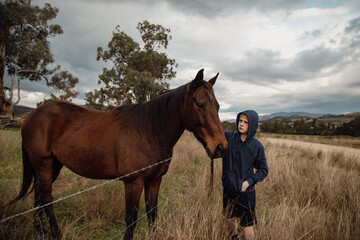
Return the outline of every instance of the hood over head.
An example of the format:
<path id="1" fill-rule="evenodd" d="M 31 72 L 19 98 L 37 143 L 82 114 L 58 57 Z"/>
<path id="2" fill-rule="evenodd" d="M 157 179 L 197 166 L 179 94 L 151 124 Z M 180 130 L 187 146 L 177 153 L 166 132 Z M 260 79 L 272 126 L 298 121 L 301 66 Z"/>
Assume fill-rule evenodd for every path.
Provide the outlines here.
<path id="1" fill-rule="evenodd" d="M 238 129 L 238 125 L 240 116 L 241 114 L 245 114 L 247 117 L 249 126 L 248 133 L 246 141 L 250 140 L 250 139 L 254 138 L 255 135 L 257 131 L 259 119 L 259 117 L 256 111 L 252 110 L 247 110 L 242 112 L 241 112 L 237 115 L 236 122 L 236 128 L 240 135 L 240 133 Z"/>

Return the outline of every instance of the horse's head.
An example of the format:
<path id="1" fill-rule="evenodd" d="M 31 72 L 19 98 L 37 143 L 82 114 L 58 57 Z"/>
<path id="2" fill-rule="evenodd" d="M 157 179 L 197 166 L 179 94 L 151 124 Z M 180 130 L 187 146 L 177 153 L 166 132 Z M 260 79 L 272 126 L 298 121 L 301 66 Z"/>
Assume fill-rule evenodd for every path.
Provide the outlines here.
<path id="1" fill-rule="evenodd" d="M 186 129 L 190 130 L 202 144 L 211 158 L 219 158 L 224 154 L 228 144 L 224 134 L 224 131 L 218 116 L 219 105 L 214 95 L 213 88 L 218 75 L 208 81 L 203 81 L 203 69 L 198 72 L 198 73 L 195 79 L 186 85 L 186 95 L 184 101 L 182 112 L 182 121 Z"/>

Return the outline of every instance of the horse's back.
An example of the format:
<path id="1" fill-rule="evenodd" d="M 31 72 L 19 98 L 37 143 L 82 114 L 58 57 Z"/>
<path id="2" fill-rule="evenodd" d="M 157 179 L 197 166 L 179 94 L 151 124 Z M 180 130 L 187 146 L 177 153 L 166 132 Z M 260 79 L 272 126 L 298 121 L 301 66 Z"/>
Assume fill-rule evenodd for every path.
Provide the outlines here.
<path id="1" fill-rule="evenodd" d="M 64 129 L 65 125 L 71 123 L 71 111 L 75 117 L 79 113 L 83 112 L 83 109 L 73 104 L 69 104 L 64 102 L 51 101 L 39 107 L 30 113 L 25 119 L 21 127 L 21 132 L 23 144 L 26 149 L 32 148 L 32 152 L 37 151 L 49 151 L 49 146 L 51 143 L 52 136 L 58 134 Z"/>
<path id="2" fill-rule="evenodd" d="M 116 160 L 113 155 L 114 143 L 112 135 L 113 130 L 109 126 L 105 126 L 107 121 L 107 113 L 91 110 L 69 103 L 55 101 L 46 104 L 33 111 L 25 120 L 22 126 L 22 138 L 24 147 L 30 154 L 33 161 L 43 161 L 39 159 L 54 158 L 78 174 L 86 177 L 97 178 L 106 178 L 118 175 L 116 167 Z M 103 175 L 99 169 L 105 169 Z"/>
<path id="3" fill-rule="evenodd" d="M 49 133 L 51 127 L 53 131 L 59 130 L 60 128 L 64 128 L 64 125 L 69 124 L 74 121 L 75 121 L 78 116 L 84 113 L 86 109 L 76 105 L 64 102 L 54 101 L 45 104 L 36 109 L 27 116 L 24 121 L 21 128 L 22 130 L 22 135 L 25 139 L 28 134 L 33 135 L 36 131 L 40 131 L 44 134 Z"/>

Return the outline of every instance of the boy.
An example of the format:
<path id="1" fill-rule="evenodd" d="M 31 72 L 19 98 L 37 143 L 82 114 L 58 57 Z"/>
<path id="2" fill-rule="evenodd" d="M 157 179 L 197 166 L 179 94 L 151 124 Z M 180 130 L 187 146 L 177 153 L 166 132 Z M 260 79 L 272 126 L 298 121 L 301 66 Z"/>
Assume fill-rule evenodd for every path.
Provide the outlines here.
<path id="1" fill-rule="evenodd" d="M 253 109 L 238 113 L 236 121 L 237 131 L 225 131 L 225 135 L 228 142 L 228 150 L 222 159 L 223 169 L 222 177 L 223 191 L 223 207 L 228 219 L 229 228 L 231 235 L 231 239 L 239 239 L 238 230 L 238 224 L 237 219 L 239 219 L 244 231 L 245 240 L 254 239 L 254 223 L 256 223 L 255 206 L 255 184 L 263 180 L 268 175 L 268 168 L 263 145 L 254 137 L 258 127 L 259 116 Z M 256 168 L 256 172 L 254 174 L 254 168 Z"/>

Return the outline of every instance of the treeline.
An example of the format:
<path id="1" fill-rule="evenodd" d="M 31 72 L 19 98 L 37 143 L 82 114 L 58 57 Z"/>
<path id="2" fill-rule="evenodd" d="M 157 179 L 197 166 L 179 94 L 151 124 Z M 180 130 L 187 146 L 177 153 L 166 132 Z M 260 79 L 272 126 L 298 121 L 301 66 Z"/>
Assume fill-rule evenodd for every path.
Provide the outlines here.
<path id="1" fill-rule="evenodd" d="M 333 123 L 326 123 L 322 121 L 318 121 L 317 119 L 313 119 L 310 121 L 305 121 L 304 119 L 293 121 L 286 119 L 262 122 L 260 127 L 262 132 L 267 132 L 271 133 L 284 134 L 310 135 L 320 135 L 324 136 L 329 135 L 347 135 L 356 137 L 360 137 L 360 116 L 349 122 L 340 125 Z"/>
<path id="2" fill-rule="evenodd" d="M 360 137 L 360 117 L 356 117 L 356 118 L 348 123 L 345 123 L 340 126 L 341 127 L 336 128 L 335 135 L 347 135 L 356 137 Z"/>
<path id="3" fill-rule="evenodd" d="M 237 130 L 236 125 L 236 123 L 235 122 L 223 121 L 222 124 L 224 130 L 227 131 L 235 131 Z"/>

